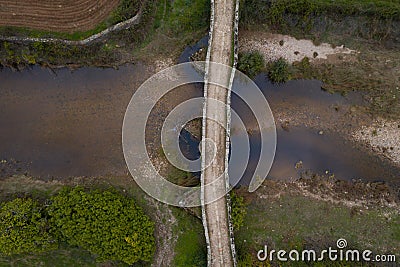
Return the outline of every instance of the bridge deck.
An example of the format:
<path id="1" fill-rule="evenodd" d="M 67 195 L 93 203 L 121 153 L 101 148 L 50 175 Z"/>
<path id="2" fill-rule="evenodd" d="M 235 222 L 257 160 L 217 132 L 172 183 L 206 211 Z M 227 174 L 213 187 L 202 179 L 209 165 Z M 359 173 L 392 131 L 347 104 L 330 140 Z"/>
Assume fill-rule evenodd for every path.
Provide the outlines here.
<path id="1" fill-rule="evenodd" d="M 234 266 L 234 260 L 232 256 L 226 197 L 222 197 L 215 201 L 204 206 L 204 217 L 209 244 L 209 266 L 218 267 Z M 212 36 L 208 52 L 210 61 L 228 65 L 232 65 L 233 45 L 232 47 L 234 23 L 235 3 L 233 0 L 215 0 L 214 4 L 211 31 Z M 203 171 L 202 176 L 202 180 L 203 184 L 208 184 L 214 181 L 220 176 L 224 174 L 226 167 L 226 142 L 227 138 L 225 129 L 215 121 L 206 119 L 203 128 L 203 133 L 204 137 L 211 140 L 215 143 L 217 150 L 214 160 L 209 160 L 213 155 L 205 149 L 205 162 L 213 162 L 210 166 Z M 207 98 L 205 108 L 206 118 L 218 118 L 223 125 L 227 125 L 227 111 L 225 107 L 216 104 L 209 99 L 215 99 L 227 104 L 228 90 L 209 83 L 205 86 Z M 222 192 L 226 192 L 226 179 L 220 179 L 212 188 L 203 192 L 203 198 L 206 203 L 213 199 Z M 223 81 L 228 86 L 231 73 L 227 71 L 213 71 L 212 68 L 208 70 L 208 81 Z"/>

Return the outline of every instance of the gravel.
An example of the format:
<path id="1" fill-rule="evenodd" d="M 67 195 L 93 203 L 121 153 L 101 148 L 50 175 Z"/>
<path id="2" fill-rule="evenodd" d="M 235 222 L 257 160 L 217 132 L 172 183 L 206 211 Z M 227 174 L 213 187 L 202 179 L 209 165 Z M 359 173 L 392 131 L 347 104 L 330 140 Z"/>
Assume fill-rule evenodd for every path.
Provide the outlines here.
<path id="1" fill-rule="evenodd" d="M 357 53 L 356 51 L 346 48 L 343 45 L 333 48 L 331 44 L 323 43 L 317 46 L 310 40 L 298 40 L 291 36 L 278 34 L 253 32 L 244 34 L 239 43 L 240 45 L 240 51 L 252 51 L 256 50 L 262 53 L 267 61 L 274 61 L 280 58 L 283 58 L 292 63 L 296 61 L 301 61 L 304 57 L 308 57 L 311 61 L 321 59 L 328 59 L 328 55 L 343 54 L 352 54 Z"/>
<path id="2" fill-rule="evenodd" d="M 365 142 L 369 146 L 376 152 L 386 157 L 394 162 L 400 166 L 400 122 L 392 121 L 388 121 L 381 119 L 379 119 L 369 126 L 363 126 L 352 134 L 355 140 Z"/>

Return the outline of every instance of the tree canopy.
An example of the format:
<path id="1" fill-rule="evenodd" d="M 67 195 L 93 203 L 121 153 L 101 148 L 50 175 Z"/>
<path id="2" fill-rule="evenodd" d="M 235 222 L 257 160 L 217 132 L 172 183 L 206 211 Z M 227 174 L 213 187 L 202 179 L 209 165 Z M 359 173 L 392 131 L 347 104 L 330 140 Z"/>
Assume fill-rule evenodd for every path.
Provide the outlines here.
<path id="1" fill-rule="evenodd" d="M 21 198 L 17 198 L 12 201 L 3 203 L 0 204 L 0 252 L 7 255 L 30 252 L 41 252 L 47 250 L 56 248 L 57 245 L 53 237 L 50 235 L 48 222 L 43 210 L 37 202 L 29 198 L 25 199 Z"/>
<path id="2" fill-rule="evenodd" d="M 69 244 L 78 246 L 89 251 L 94 254 L 98 255 L 98 260 L 119 260 L 129 264 L 132 264 L 138 261 L 150 261 L 153 255 L 155 247 L 154 230 L 154 224 L 144 213 L 140 208 L 136 206 L 133 200 L 123 196 L 113 191 L 101 191 L 97 190 L 89 192 L 85 192 L 83 188 L 78 187 L 64 190 L 57 195 L 51 198 L 51 204 L 48 210 L 52 223 L 55 225 L 55 236 L 68 242 Z"/>

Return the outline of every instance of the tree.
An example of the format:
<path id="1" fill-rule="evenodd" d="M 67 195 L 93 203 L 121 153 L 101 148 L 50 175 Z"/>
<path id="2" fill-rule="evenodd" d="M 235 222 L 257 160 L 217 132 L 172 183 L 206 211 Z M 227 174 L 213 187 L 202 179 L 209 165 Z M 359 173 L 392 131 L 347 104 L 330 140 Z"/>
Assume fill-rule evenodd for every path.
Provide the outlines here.
<path id="1" fill-rule="evenodd" d="M 17 198 L 12 201 L 1 204 L 0 211 L 0 252 L 7 255 L 31 252 L 41 252 L 57 248 L 57 244 L 50 234 L 49 231 L 49 226 L 45 214 L 36 201 L 29 198 L 27 199 Z"/>
<path id="2" fill-rule="evenodd" d="M 135 205 L 134 201 L 114 191 L 103 191 L 97 190 L 89 192 L 85 192 L 80 186 L 73 189 L 64 189 L 57 195 L 51 198 L 51 204 L 48 211 L 56 230 L 55 234 L 59 239 L 67 241 L 69 244 L 78 246 L 89 251 L 94 254 L 98 255 L 98 261 L 113 260 L 119 260 L 128 264 L 132 264 L 138 261 L 150 261 L 153 255 L 155 249 L 154 228 L 154 224 L 144 213 L 140 208 Z"/>

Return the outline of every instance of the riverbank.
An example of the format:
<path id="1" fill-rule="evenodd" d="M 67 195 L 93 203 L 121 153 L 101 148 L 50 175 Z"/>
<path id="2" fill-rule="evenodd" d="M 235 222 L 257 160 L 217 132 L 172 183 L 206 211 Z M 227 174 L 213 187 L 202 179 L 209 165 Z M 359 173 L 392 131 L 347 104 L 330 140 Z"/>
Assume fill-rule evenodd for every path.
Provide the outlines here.
<path id="1" fill-rule="evenodd" d="M 381 182 L 370 183 L 338 181 L 328 175 L 326 176 L 305 175 L 303 179 L 293 182 L 281 182 L 268 180 L 254 193 L 250 193 L 244 188 L 236 190 L 236 194 L 244 197 L 246 214 L 241 228 L 235 232 L 235 237 L 240 266 L 254 266 L 257 262 L 256 252 L 265 245 L 272 249 L 313 249 L 319 251 L 330 246 L 335 247 L 337 239 L 342 238 L 348 240 L 349 248 L 362 250 L 369 249 L 375 254 L 393 254 L 399 257 L 398 253 L 400 246 L 400 233 L 398 227 L 400 221 L 398 193 Z M 133 198 L 156 223 L 156 235 L 157 249 L 153 263 L 144 266 L 179 266 L 206 266 L 206 252 L 201 220 L 181 209 L 170 207 L 150 199 L 133 181 L 129 176 L 97 177 L 72 177 L 68 179 L 50 181 L 19 175 L 0 180 L 0 196 L 2 201 L 20 197 L 47 198 L 57 193 L 62 187 L 79 185 L 88 188 L 113 188 Z M 96 263 L 95 257 L 84 251 L 77 251 L 73 248 L 64 247 L 47 254 L 29 254 L 29 263 L 33 262 L 45 266 L 63 266 L 62 264 L 89 266 L 126 266 L 118 262 Z M 0 264 L 8 265 L 12 263 L 22 266 L 30 266 L 25 263 L 27 255 L 16 255 L 11 257 L 0 256 Z"/>
<path id="2" fill-rule="evenodd" d="M 13 138 L 23 138 L 19 141 L 3 141 L 4 144 L 9 144 L 15 149 L 28 152 L 26 156 L 31 159 L 42 160 L 49 165 L 36 165 L 42 174 L 40 179 L 11 177 L 4 175 L 1 182 L 2 194 L 22 195 L 32 191 L 34 195 L 43 190 L 49 194 L 54 193 L 52 185 L 58 188 L 67 185 L 85 184 L 90 187 L 96 186 L 96 181 L 106 179 L 106 186 L 117 185 L 123 190 L 132 190 L 127 188 L 133 181 L 127 176 L 120 148 L 120 129 L 125 106 L 135 88 L 151 74 L 153 67 L 142 65 L 126 65 L 117 70 L 111 69 L 81 68 L 71 73 L 68 69 L 57 70 L 55 75 L 47 70 L 36 67 L 27 73 L 13 73 L 18 76 L 18 83 L 11 81 L 7 83 L 3 79 L 3 86 L 11 85 L 2 99 L 2 106 L 19 104 L 21 110 L 16 109 L 11 113 L 19 116 L 2 118 L 32 136 L 32 142 L 22 134 L 12 134 Z M 395 198 L 394 190 L 382 183 L 351 183 L 338 181 L 331 177 L 331 173 L 321 180 L 309 180 L 308 184 L 298 181 L 293 183 L 274 181 L 267 181 L 262 190 L 273 187 L 275 191 L 256 191 L 257 198 L 247 208 L 250 216 L 259 216 L 264 223 L 259 222 L 257 228 L 249 216 L 245 222 L 244 232 L 239 232 L 237 242 L 244 254 L 253 252 L 262 242 L 248 239 L 268 232 L 269 224 L 279 225 L 281 221 L 264 217 L 254 211 L 260 205 L 264 206 L 270 202 L 273 210 L 279 211 L 284 205 L 286 214 L 291 214 L 289 208 L 298 203 L 309 203 L 324 207 L 329 211 L 340 210 L 337 214 L 342 214 L 340 226 L 343 230 L 336 234 L 348 238 L 349 234 L 348 229 L 362 223 L 385 225 L 386 214 L 392 215 L 396 207 L 390 208 Z M 185 264 L 194 264 L 203 262 L 204 258 L 198 259 L 198 255 L 204 255 L 204 243 L 201 222 L 183 210 L 173 209 L 164 205 L 154 206 L 137 186 L 132 192 L 147 209 L 157 223 L 157 262 L 169 262 L 172 267 L 175 261 Z M 330 127 L 325 123 L 311 131 L 317 132 L 322 131 L 324 135 L 348 119 L 347 115 L 351 111 L 353 98 L 348 99 L 349 103 L 345 103 L 335 106 L 336 100 L 344 97 L 320 91 L 321 95 L 314 99 L 317 104 L 319 97 L 333 99 L 334 103 L 306 105 L 300 103 L 307 98 L 297 98 L 298 102 L 278 101 L 272 101 L 277 118 L 294 118 L 300 125 L 306 121 L 310 128 L 318 122 L 331 121 Z M 157 106 L 149 128 L 156 129 L 163 117 L 178 103 L 197 94 L 195 89 L 189 88 L 180 88 Z M 92 256 L 85 254 L 74 254 L 73 250 L 65 250 L 53 254 L 52 260 L 59 262 L 69 254 L 78 261 Z M 24 173 L 27 167 L 32 169 L 37 163 L 26 160 L 27 164 L 5 161 L 1 166 L 16 164 L 12 169 Z M 311 229 L 303 229 L 299 224 L 288 230 L 281 231 L 282 235 L 289 235 L 292 231 L 305 233 Z M 158 142 L 149 142 L 153 156 L 160 156 Z M 315 210 L 310 216 L 323 221 L 324 212 L 312 206 Z M 325 223 L 313 230 L 320 231 L 331 225 L 333 219 L 325 219 Z M 32 260 L 39 262 L 46 262 L 45 257 L 38 255 L 31 255 Z M 13 90 L 13 86 L 25 84 L 22 74 L 24 74 L 29 86 L 17 86 L 27 89 Z M 289 131 L 296 131 L 294 122 L 282 125 Z M 356 242 L 362 249 L 367 241 L 359 241 L 352 236 L 351 243 Z M 26 108 L 39 102 L 41 107 L 33 112 Z M 287 194 L 286 187 L 295 188 L 296 195 Z M 273 200 L 264 197 L 273 196 L 280 193 L 282 198 Z M 334 242 L 334 237 L 324 236 L 324 242 Z M 357 213 L 358 204 L 365 205 L 369 208 L 361 208 L 363 212 Z M 275 242 L 286 242 L 277 234 L 274 238 Z M 305 115 L 310 122 L 289 112 Z M 310 209 L 310 205 L 295 209 L 298 211 Z M 315 244 L 311 239 L 304 239 L 307 245 Z M 278 87 L 275 92 L 279 95 L 285 90 Z M 85 77 L 85 82 L 79 86 L 80 77 Z M 47 80 L 47 89 L 40 83 Z M 385 206 L 385 210 L 379 210 L 382 202 Z M 267 216 L 269 211 L 263 210 L 262 215 Z M 391 220 L 389 226 L 397 218 L 393 215 Z M 16 261 L 21 260 L 21 256 L 12 259 Z M 168 60 L 162 67 L 172 63 Z M 387 242 L 392 242 L 391 237 L 387 237 Z M 5 127 L 8 131 L 12 131 L 12 127 Z M 64 155 L 61 159 L 53 155 Z M 244 244 L 251 246 L 248 251 Z M 303 244 L 303 240 L 297 239 L 299 243 Z M 68 144 L 68 150 L 62 144 Z M 377 190 L 368 190 L 369 186 Z M 68 177 L 58 176 L 63 173 Z M 80 155 L 76 162 L 76 155 Z M 84 175 L 87 177 L 73 177 Z M 165 223 L 171 221 L 171 225 Z"/>
<path id="3" fill-rule="evenodd" d="M 315 44 L 310 40 L 298 40 L 290 36 L 256 31 L 243 31 L 241 35 L 241 42 L 242 51 L 257 51 L 262 54 L 267 63 L 283 57 L 291 64 L 292 78 L 297 79 L 318 79 L 322 81 L 321 88 L 333 94 L 342 94 L 349 100 L 347 105 L 337 105 L 333 103 L 326 107 L 315 103 L 312 108 L 299 106 L 289 102 L 282 106 L 278 106 L 275 115 L 278 123 L 287 127 L 287 125 L 312 127 L 319 131 L 330 131 L 337 132 L 349 139 L 366 145 L 376 153 L 398 164 L 399 158 L 400 137 L 396 127 L 400 121 L 399 101 L 400 91 L 397 78 L 400 77 L 400 69 L 395 62 L 399 62 L 400 56 L 397 50 L 384 48 L 376 44 L 374 45 L 359 46 L 357 50 L 342 46 L 344 45 L 323 43 Z M 305 64 L 304 59 L 308 57 L 309 61 Z"/>
<path id="4" fill-rule="evenodd" d="M 4 194 L 44 189 L 51 195 L 53 191 L 48 187 L 53 183 L 57 186 L 83 184 L 86 180 L 88 186 L 94 186 L 96 180 L 107 179 L 108 183 L 124 187 L 132 182 L 127 173 L 121 149 L 121 126 L 125 109 L 132 94 L 141 83 L 155 71 L 154 66 L 128 64 L 117 69 L 80 68 L 72 72 L 68 69 L 57 69 L 54 73 L 45 68 L 36 67 L 19 72 L 3 70 L 2 83 L 3 95 L 0 106 L 9 111 L 0 114 L 0 119 L 3 131 L 2 140 L 4 147 L 0 165 L 3 183 Z M 338 94 L 332 94 L 319 90 L 308 92 L 308 85 L 301 91 L 290 85 L 270 87 L 267 82 L 266 92 L 273 94 L 272 108 L 278 119 L 294 119 L 287 124 L 277 124 L 284 132 L 292 130 L 295 137 L 298 130 L 295 125 L 307 125 L 309 131 L 319 136 L 319 131 L 323 131 L 321 137 L 327 136 L 343 122 L 351 122 L 350 114 L 355 100 L 351 95 L 344 97 Z M 202 234 L 201 223 L 188 214 L 183 214 L 177 211 L 170 214 L 169 207 L 162 205 L 158 208 L 167 214 L 163 215 L 156 213 L 160 236 L 157 257 L 170 261 L 188 246 L 195 256 L 204 248 L 200 242 Z M 202 95 L 201 87 L 181 87 L 158 103 L 154 110 L 148 126 L 148 148 L 156 165 L 162 173 L 178 183 L 187 182 L 186 172 L 174 172 L 163 163 L 159 140 L 159 127 L 167 114 L 179 103 L 190 98 Z M 351 191 L 349 199 L 356 197 L 358 184 L 349 183 L 348 188 L 334 187 L 337 193 Z M 329 172 L 327 188 L 340 184 Z M 12 175 L 21 175 L 25 173 L 41 179 L 19 179 Z M 171 227 L 166 227 L 163 222 L 167 220 L 174 221 L 177 212 L 179 217 Z M 288 182 L 274 181 L 275 187 L 284 189 Z M 325 199 L 322 189 L 312 195 Z M 180 258 L 179 262 L 196 262 L 191 258 Z M 141 200 L 152 211 L 151 200 Z M 283 168 L 295 169 L 297 165 L 293 162 Z M 368 200 L 373 198 L 373 194 L 359 194 Z M 174 62 L 169 60 L 158 66 L 163 67 Z M 178 251 L 170 251 L 175 244 Z M 305 168 L 309 162 L 303 158 Z M 306 201 L 316 201 L 307 196 Z M 361 109 L 352 111 L 362 114 Z M 144 195 L 134 191 L 140 198 Z M 349 178 L 336 175 L 335 178 Z M 314 146 L 323 151 L 324 147 Z M 195 128 L 201 126 L 197 124 L 190 128 Z M 309 188 L 319 188 L 318 184 Z M 328 205 L 335 206 L 335 202 Z"/>

